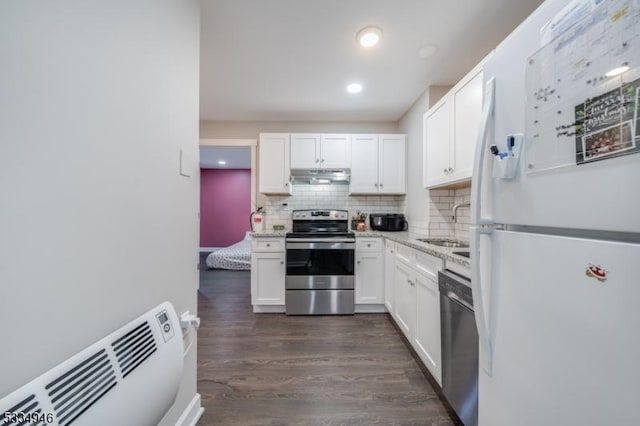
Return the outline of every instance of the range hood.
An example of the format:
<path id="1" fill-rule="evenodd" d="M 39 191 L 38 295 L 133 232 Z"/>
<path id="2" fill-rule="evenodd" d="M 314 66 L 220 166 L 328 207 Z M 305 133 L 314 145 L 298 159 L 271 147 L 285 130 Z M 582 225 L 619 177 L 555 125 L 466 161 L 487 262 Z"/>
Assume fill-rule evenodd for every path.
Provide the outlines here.
<path id="1" fill-rule="evenodd" d="M 291 181 L 294 183 L 317 184 L 348 184 L 350 180 L 350 169 L 291 169 Z"/>

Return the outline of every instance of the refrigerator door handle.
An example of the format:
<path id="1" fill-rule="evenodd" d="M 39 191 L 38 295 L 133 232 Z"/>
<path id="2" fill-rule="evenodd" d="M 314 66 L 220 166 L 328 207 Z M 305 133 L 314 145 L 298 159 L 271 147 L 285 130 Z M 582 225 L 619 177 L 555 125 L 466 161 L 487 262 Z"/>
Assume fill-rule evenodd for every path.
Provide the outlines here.
<path id="1" fill-rule="evenodd" d="M 487 143 L 487 139 L 489 132 L 489 123 L 493 116 L 495 101 L 495 77 L 491 77 L 485 84 L 483 108 L 474 159 L 474 165 L 472 175 L 473 177 L 471 191 L 471 212 L 472 224 L 476 225 L 489 224 L 493 224 L 492 218 L 483 217 L 481 203 L 482 195 L 484 163 L 485 155 L 488 148 Z"/>
<path id="2" fill-rule="evenodd" d="M 475 226 L 471 226 L 470 257 L 475 260 L 471 262 L 471 284 L 474 306 L 474 312 L 480 347 L 480 351 L 484 354 L 480 358 L 480 364 L 487 375 L 492 376 L 492 344 L 488 320 L 483 295 L 485 289 L 484 284 L 481 279 L 482 271 L 482 265 L 487 261 L 480 256 L 480 239 L 481 235 L 491 235 L 494 229 Z"/>

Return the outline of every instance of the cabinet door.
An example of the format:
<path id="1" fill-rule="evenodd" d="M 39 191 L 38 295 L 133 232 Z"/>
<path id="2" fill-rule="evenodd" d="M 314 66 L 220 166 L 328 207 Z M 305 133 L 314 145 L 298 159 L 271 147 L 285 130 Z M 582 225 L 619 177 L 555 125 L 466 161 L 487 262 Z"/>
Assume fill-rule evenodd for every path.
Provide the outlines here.
<path id="1" fill-rule="evenodd" d="M 290 167 L 293 169 L 311 169 L 321 167 L 320 152 L 320 135 L 316 134 L 291 134 L 290 140 L 291 142 L 290 151 Z"/>
<path id="2" fill-rule="evenodd" d="M 364 252 L 356 255 L 355 286 L 355 304 L 380 304 L 384 303 L 383 273 L 382 253 L 376 252 Z"/>
<path id="3" fill-rule="evenodd" d="M 395 310 L 396 314 L 395 318 L 397 323 L 409 341 L 411 342 L 413 338 L 413 327 L 415 323 L 416 302 L 415 299 L 415 287 L 413 283 L 413 272 L 406 266 L 396 261 L 395 274 Z"/>
<path id="4" fill-rule="evenodd" d="M 453 106 L 454 110 L 453 117 L 454 127 L 450 154 L 452 171 L 449 177 L 450 180 L 458 180 L 471 178 L 476 143 L 478 135 L 481 118 L 482 109 L 483 77 L 482 71 L 480 71 L 469 77 L 468 81 L 463 81 L 461 86 L 453 92 Z"/>
<path id="5" fill-rule="evenodd" d="M 416 318 L 413 344 L 414 348 L 437 382 L 441 385 L 441 342 L 440 319 L 440 303 L 438 285 L 435 281 L 422 274 L 416 274 Z"/>
<path id="6" fill-rule="evenodd" d="M 351 148 L 352 152 L 351 159 L 351 171 L 350 192 L 353 194 L 367 194 L 378 193 L 378 135 L 352 135 L 351 142 Z"/>
<path id="7" fill-rule="evenodd" d="M 322 168 L 339 169 L 347 169 L 351 167 L 351 136 L 347 134 L 322 134 L 320 141 L 320 163 Z"/>
<path id="8" fill-rule="evenodd" d="M 404 135 L 380 135 L 378 143 L 379 149 L 378 159 L 379 159 L 378 173 L 379 177 L 379 193 L 402 194 L 406 193 L 406 144 Z"/>
<path id="9" fill-rule="evenodd" d="M 395 303 L 394 299 L 395 281 L 395 243 L 386 239 L 385 246 L 384 277 L 385 275 L 384 284 L 385 305 L 388 311 L 395 317 Z"/>
<path id="10" fill-rule="evenodd" d="M 424 161 L 423 176 L 424 186 L 427 188 L 447 182 L 449 172 L 450 140 L 450 122 L 451 118 L 450 103 L 450 95 L 446 95 L 445 98 L 440 101 L 426 113 L 423 119 L 423 143 Z"/>
<path id="11" fill-rule="evenodd" d="M 285 305 L 285 255 L 282 251 L 277 253 L 252 253 L 251 273 L 252 305 Z"/>
<path id="12" fill-rule="evenodd" d="M 259 142 L 259 191 L 262 193 L 272 193 L 281 194 L 286 193 L 291 194 L 289 159 L 289 134 L 261 134 Z"/>

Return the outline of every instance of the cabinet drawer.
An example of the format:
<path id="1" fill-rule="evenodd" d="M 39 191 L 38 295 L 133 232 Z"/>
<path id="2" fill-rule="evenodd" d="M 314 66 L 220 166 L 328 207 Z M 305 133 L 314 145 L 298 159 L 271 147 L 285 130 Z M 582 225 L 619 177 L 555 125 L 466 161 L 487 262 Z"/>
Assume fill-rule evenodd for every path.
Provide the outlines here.
<path id="1" fill-rule="evenodd" d="M 409 247 L 402 244 L 396 244 L 396 259 L 405 263 L 413 267 L 415 262 L 416 251 Z"/>
<path id="2" fill-rule="evenodd" d="M 424 274 L 428 277 L 437 282 L 438 277 L 437 276 L 438 271 L 443 268 L 443 263 L 442 259 L 436 257 L 428 254 L 417 251 L 415 255 L 416 262 L 415 267 L 418 271 Z"/>
<path id="3" fill-rule="evenodd" d="M 284 239 L 255 238 L 253 238 L 252 245 L 253 251 L 266 252 L 277 252 L 284 251 Z"/>
<path id="4" fill-rule="evenodd" d="M 356 252 L 381 252 L 383 248 L 383 242 L 382 238 L 356 238 Z"/>

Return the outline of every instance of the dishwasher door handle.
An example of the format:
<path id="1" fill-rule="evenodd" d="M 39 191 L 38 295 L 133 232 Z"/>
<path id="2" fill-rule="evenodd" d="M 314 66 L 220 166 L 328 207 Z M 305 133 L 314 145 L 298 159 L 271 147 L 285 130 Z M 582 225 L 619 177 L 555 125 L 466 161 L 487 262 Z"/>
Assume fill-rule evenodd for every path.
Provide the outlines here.
<path id="1" fill-rule="evenodd" d="M 463 300 L 457 295 L 451 291 L 447 291 L 446 297 L 459 304 L 469 310 L 469 311 L 474 312 L 473 306 Z"/>

